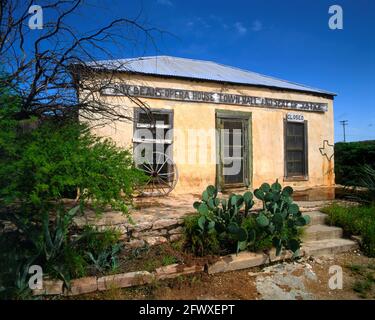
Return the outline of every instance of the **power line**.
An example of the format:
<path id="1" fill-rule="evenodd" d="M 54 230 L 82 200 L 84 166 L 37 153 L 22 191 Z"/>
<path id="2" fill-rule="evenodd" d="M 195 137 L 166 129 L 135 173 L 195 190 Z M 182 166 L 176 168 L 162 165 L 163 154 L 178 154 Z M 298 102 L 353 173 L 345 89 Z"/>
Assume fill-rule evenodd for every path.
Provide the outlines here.
<path id="1" fill-rule="evenodd" d="M 341 122 L 340 120 L 340 124 L 343 126 L 344 142 L 346 142 L 346 128 L 345 128 L 348 124 L 348 120 L 342 120 Z"/>

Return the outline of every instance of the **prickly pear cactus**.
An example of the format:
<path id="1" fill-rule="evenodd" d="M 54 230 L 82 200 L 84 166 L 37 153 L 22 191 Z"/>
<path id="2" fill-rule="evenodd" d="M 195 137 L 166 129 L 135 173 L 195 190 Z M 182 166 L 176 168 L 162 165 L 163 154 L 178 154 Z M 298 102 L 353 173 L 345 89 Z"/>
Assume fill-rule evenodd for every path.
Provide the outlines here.
<path id="1" fill-rule="evenodd" d="M 208 186 L 202 194 L 202 201 L 194 203 L 194 207 L 199 212 L 200 216 L 198 221 L 199 227 L 203 230 L 208 229 L 209 232 L 216 232 L 219 238 L 223 239 L 227 237 L 231 240 L 236 242 L 237 252 L 241 250 L 245 250 L 247 246 L 248 234 L 247 230 L 241 227 L 241 224 L 244 213 L 246 216 L 254 204 L 252 192 L 246 192 L 243 196 L 234 194 L 230 195 L 228 199 L 221 199 L 217 197 L 218 193 L 216 188 L 213 186 Z"/>
<path id="2" fill-rule="evenodd" d="M 207 187 L 202 194 L 202 200 L 194 203 L 194 207 L 198 212 L 199 217 L 197 221 L 199 231 L 202 236 L 207 234 L 214 235 L 225 250 L 227 245 L 235 242 L 236 252 L 247 249 L 252 244 L 256 241 L 261 241 L 267 237 L 272 237 L 272 242 L 276 249 L 276 254 L 279 255 L 283 249 L 291 250 L 297 256 L 301 245 L 299 234 L 299 228 L 311 222 L 309 216 L 303 216 L 297 204 L 293 203 L 292 195 L 294 190 L 288 186 L 283 188 L 278 181 L 270 185 L 264 182 L 259 189 L 254 190 L 254 196 L 263 202 L 263 208 L 256 214 L 250 212 L 254 205 L 253 193 L 247 192 L 242 195 L 231 194 L 228 199 L 223 199 L 219 198 L 217 189 L 211 185 Z M 254 223 L 257 228 L 244 228 L 243 223 L 244 219 L 255 219 Z"/>
<path id="3" fill-rule="evenodd" d="M 259 213 L 256 219 L 259 226 L 269 234 L 273 235 L 273 244 L 276 249 L 276 253 L 278 256 L 283 248 L 291 250 L 297 256 L 301 242 L 298 233 L 298 227 L 304 226 L 310 222 L 310 217 L 301 213 L 297 204 L 293 203 L 292 195 L 293 193 L 293 188 L 289 186 L 282 188 L 282 187 L 277 180 L 274 184 L 270 185 L 266 183 L 262 184 L 259 189 L 254 190 L 254 195 L 263 202 L 263 208 Z"/>

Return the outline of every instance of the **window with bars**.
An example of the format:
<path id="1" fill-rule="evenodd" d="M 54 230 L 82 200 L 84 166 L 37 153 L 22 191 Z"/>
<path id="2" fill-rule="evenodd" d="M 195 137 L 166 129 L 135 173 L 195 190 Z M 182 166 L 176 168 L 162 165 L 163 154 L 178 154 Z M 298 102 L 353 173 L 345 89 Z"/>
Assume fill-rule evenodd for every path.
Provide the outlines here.
<path id="1" fill-rule="evenodd" d="M 285 175 L 287 178 L 300 177 L 308 177 L 307 156 L 307 123 L 306 121 L 302 123 L 292 122 L 285 121 Z"/>

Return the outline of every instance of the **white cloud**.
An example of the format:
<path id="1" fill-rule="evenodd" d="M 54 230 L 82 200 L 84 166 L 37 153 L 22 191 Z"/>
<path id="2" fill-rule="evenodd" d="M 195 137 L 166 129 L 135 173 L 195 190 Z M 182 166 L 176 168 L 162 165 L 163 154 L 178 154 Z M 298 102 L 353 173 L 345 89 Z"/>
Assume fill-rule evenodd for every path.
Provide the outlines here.
<path id="1" fill-rule="evenodd" d="M 248 31 L 246 27 L 244 26 L 243 25 L 241 22 L 236 22 L 234 25 L 234 26 L 236 29 L 237 33 L 241 35 L 245 35 L 247 32 Z"/>
<path id="2" fill-rule="evenodd" d="M 170 0 L 157 0 L 157 3 L 161 5 L 169 6 L 173 6 L 173 2 Z"/>
<path id="3" fill-rule="evenodd" d="M 251 29 L 252 31 L 257 32 L 261 31 L 263 29 L 263 25 L 261 21 L 257 20 L 253 21 Z"/>
<path id="4" fill-rule="evenodd" d="M 211 24 L 207 22 L 207 20 L 201 17 L 194 17 L 185 23 L 188 28 L 192 28 L 194 27 L 198 29 L 207 28 L 211 28 L 212 26 Z"/>

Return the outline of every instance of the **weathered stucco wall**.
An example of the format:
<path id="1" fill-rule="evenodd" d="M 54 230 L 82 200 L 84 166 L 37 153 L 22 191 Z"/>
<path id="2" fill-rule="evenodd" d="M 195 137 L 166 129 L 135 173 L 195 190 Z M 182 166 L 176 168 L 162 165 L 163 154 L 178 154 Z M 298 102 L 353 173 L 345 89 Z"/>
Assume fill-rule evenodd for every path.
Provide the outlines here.
<path id="1" fill-rule="evenodd" d="M 186 137 L 190 129 L 201 129 L 206 130 L 215 128 L 215 110 L 234 110 L 252 113 L 252 131 L 250 135 L 252 147 L 252 172 L 251 176 L 253 188 L 259 187 L 262 182 L 273 182 L 277 177 L 280 182 L 299 188 L 305 188 L 319 186 L 329 186 L 334 184 L 333 162 L 321 155 L 319 148 L 323 146 L 323 141 L 327 139 L 331 145 L 334 141 L 333 100 L 308 94 L 283 91 L 234 85 L 226 85 L 207 82 L 199 82 L 144 76 L 130 76 L 125 74 L 120 76 L 119 80 L 129 84 L 192 90 L 227 93 L 271 98 L 324 103 L 328 103 L 328 112 L 320 113 L 289 110 L 219 104 L 175 101 L 141 98 L 150 108 L 174 110 L 174 128 L 178 130 L 174 137 L 174 159 L 177 164 L 179 172 L 179 180 L 174 193 L 189 193 L 200 192 L 209 184 L 215 184 L 216 174 L 216 168 L 215 164 L 186 163 L 181 155 L 186 148 Z M 309 179 L 305 181 L 292 181 L 284 182 L 284 120 L 288 112 L 303 114 L 308 123 L 308 169 Z M 133 123 L 116 122 L 112 124 L 94 129 L 97 134 L 110 137 L 120 145 L 126 147 L 132 148 Z M 102 99 L 109 99 L 114 103 L 122 105 L 132 113 L 133 103 L 126 97 L 103 96 Z M 216 147 L 214 139 L 208 141 L 207 146 L 190 146 L 191 150 L 197 151 L 205 148 L 214 155 Z"/>

